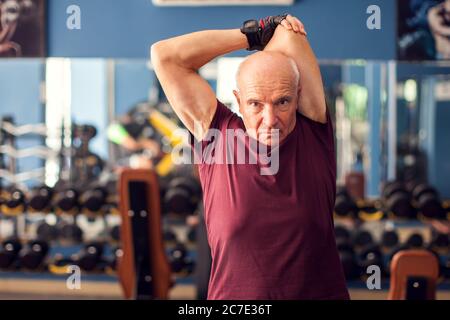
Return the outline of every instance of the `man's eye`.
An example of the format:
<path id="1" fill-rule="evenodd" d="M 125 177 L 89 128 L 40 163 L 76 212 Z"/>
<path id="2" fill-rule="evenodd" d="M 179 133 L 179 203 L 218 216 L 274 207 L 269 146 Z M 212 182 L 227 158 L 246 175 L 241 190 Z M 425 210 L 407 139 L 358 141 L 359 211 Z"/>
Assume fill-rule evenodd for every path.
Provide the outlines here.
<path id="1" fill-rule="evenodd" d="M 250 105 L 252 107 L 258 107 L 259 105 L 259 103 L 257 102 L 251 102 Z"/>
<path id="2" fill-rule="evenodd" d="M 280 105 L 287 105 L 289 102 L 289 100 L 285 99 L 280 101 Z"/>

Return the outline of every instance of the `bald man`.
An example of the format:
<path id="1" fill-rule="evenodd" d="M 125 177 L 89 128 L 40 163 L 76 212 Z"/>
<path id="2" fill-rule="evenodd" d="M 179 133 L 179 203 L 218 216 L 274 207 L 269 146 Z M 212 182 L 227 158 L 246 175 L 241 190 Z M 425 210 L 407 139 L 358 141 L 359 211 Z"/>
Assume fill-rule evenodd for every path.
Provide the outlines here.
<path id="1" fill-rule="evenodd" d="M 202 153 L 199 173 L 204 195 L 205 217 L 212 259 L 208 299 L 345 299 L 349 298 L 335 242 L 332 211 L 334 206 L 336 166 L 332 123 L 326 105 L 320 71 L 315 57 L 308 43 L 304 26 L 297 18 L 289 15 L 281 15 L 246 21 L 241 29 L 201 31 L 158 42 L 151 47 L 151 55 L 153 66 L 170 103 L 179 117 L 207 154 Z M 246 48 L 259 51 L 242 62 L 237 75 L 237 87 L 234 91 L 242 118 L 231 111 L 219 101 L 206 81 L 199 76 L 198 70 L 211 60 L 225 54 Z M 257 161 L 232 162 L 244 152 L 249 155 L 265 148 L 268 156 L 279 155 L 268 162 L 278 161 L 278 170 L 270 174 L 261 174 L 261 168 L 268 165 L 257 156 Z M 233 136 L 233 144 L 226 140 L 230 132 L 244 131 L 246 135 Z M 227 162 L 211 161 L 211 157 L 226 158 Z M 259 143 L 255 150 L 253 142 Z"/>

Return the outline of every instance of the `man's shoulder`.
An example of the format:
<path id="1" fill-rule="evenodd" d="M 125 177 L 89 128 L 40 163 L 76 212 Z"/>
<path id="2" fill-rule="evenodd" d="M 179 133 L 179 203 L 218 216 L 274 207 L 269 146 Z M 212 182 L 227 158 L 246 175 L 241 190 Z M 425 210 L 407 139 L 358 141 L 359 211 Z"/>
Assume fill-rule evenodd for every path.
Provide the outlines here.
<path id="1" fill-rule="evenodd" d="M 242 128 L 243 124 L 242 118 L 228 106 L 223 103 L 217 98 L 217 108 L 212 122 L 211 123 L 210 129 L 217 129 L 221 130 L 224 129 Z"/>

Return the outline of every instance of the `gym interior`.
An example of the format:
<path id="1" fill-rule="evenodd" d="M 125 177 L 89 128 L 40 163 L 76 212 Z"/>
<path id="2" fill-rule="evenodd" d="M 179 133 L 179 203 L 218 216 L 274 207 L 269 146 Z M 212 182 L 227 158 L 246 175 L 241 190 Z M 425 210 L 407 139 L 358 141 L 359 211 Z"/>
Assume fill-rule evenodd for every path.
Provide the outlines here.
<path id="1" fill-rule="evenodd" d="M 167 0 L 1 0 L 0 63 L 0 299 L 52 300 L 57 299 L 97 300 L 150 299 L 202 300 L 207 298 L 211 262 L 198 166 L 183 160 L 191 148 L 179 131 L 185 128 L 173 110 L 154 71 L 150 55 L 150 45 L 164 39 L 200 30 L 240 28 L 243 21 L 287 12 L 299 18 L 305 26 L 311 46 L 318 59 L 327 103 L 334 127 L 336 159 L 336 197 L 333 215 L 336 244 L 351 300 L 450 299 L 450 67 L 450 33 L 442 37 L 437 30 L 450 30 L 450 1 L 380 0 L 376 1 L 288 0 L 233 1 Z M 222 103 L 235 111 L 239 109 L 233 93 L 237 69 L 249 52 L 241 50 L 213 60 L 198 70 Z"/>

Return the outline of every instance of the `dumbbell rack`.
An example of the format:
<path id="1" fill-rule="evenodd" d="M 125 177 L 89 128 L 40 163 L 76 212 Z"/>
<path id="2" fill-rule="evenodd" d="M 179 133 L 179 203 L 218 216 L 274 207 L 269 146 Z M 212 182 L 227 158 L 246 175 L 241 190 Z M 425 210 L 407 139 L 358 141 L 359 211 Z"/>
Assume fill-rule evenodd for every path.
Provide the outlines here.
<path id="1" fill-rule="evenodd" d="M 372 250 L 380 250 L 381 260 L 375 260 L 371 263 L 381 267 L 382 277 L 382 289 L 389 289 L 389 270 L 390 260 L 395 253 L 406 248 L 433 248 L 433 229 L 431 225 L 426 222 L 417 220 L 408 220 L 394 219 L 376 221 L 358 222 L 348 219 L 337 218 L 335 221 L 335 228 L 344 228 L 349 231 L 349 236 L 355 249 L 354 253 L 357 259 L 358 255 L 362 255 L 367 248 L 375 248 Z M 348 268 L 346 272 L 352 272 L 347 275 L 349 288 L 361 289 L 366 288 L 366 280 L 368 275 L 364 273 L 366 269 L 360 270 L 361 275 L 355 274 Z M 450 291 L 450 278 L 448 272 L 443 269 L 438 289 L 444 291 Z M 387 244 L 383 238 L 384 232 L 395 231 L 398 244 Z M 442 267 L 449 263 L 450 255 L 450 248 L 444 248 L 444 253 L 438 256 Z M 339 250 L 347 250 L 342 245 L 343 242 L 339 240 L 343 235 L 341 230 L 336 235 Z M 350 264 L 342 260 L 344 256 L 340 253 L 343 266 Z M 355 238 L 360 235 L 365 235 L 358 238 Z M 363 245 L 362 241 L 368 242 Z M 356 263 L 359 260 L 352 260 Z M 348 255 L 345 259 L 349 259 Z"/>
<path id="2" fill-rule="evenodd" d="M 26 181 L 35 180 L 43 182 L 45 175 L 45 167 L 38 168 L 24 172 L 17 172 L 17 160 L 25 158 L 35 157 L 39 159 L 57 158 L 57 153 L 51 149 L 43 145 L 39 145 L 23 149 L 16 149 L 16 139 L 23 137 L 30 137 L 30 136 L 42 138 L 47 137 L 47 129 L 45 124 L 31 124 L 20 126 L 15 126 L 13 123 L 13 119 L 4 119 L 0 123 L 0 154 L 1 158 L 0 165 L 0 181 L 5 180 L 12 184 L 20 187 L 25 190 L 27 189 Z M 5 166 L 5 157 L 8 157 L 8 166 Z"/>
<path id="3" fill-rule="evenodd" d="M 39 238 L 37 235 L 37 228 L 39 224 L 49 220 L 52 225 L 56 225 L 56 219 L 59 219 L 58 223 L 66 223 L 74 220 L 74 217 L 66 216 L 57 217 L 51 213 L 29 213 L 25 212 L 15 217 L 0 217 L 0 240 L 4 240 L 12 237 L 20 239 L 24 243 Z M 82 242 L 67 238 L 67 235 L 61 235 L 65 238 L 51 239 L 44 240 L 50 244 L 50 251 L 48 256 L 53 257 L 57 252 L 66 257 L 68 257 L 79 250 L 83 246 Z M 109 217 L 98 217 L 97 220 L 105 220 L 101 223 L 105 226 L 99 231 L 98 225 L 93 227 L 83 226 L 82 230 L 84 235 L 85 243 L 94 240 L 99 240 L 106 243 L 110 242 L 113 245 L 110 241 L 109 237 L 107 233 L 114 224 L 108 223 L 107 220 L 117 220 L 116 216 L 110 219 L 106 219 Z M 106 256 L 110 256 L 110 246 L 106 245 Z M 82 218 L 87 218 L 81 213 L 77 218 L 78 222 Z"/>
<path id="4" fill-rule="evenodd" d="M 0 240 L 5 239 L 15 234 L 24 244 L 29 240 L 36 238 L 37 225 L 42 222 L 47 221 L 54 225 L 56 217 L 55 212 L 23 212 L 13 217 L 4 217 L 0 215 L 2 219 L 0 222 Z M 43 279 L 59 281 L 67 277 L 64 275 L 54 274 L 46 270 L 41 269 L 34 271 L 25 270 L 9 271 L 0 271 L 0 278 L 35 279 Z M 67 257 L 79 251 L 82 247 L 82 243 L 75 243 L 64 240 L 56 240 L 50 241 L 50 248 L 49 257 L 53 257 L 58 254 Z M 120 217 L 114 214 L 109 214 L 104 217 L 97 217 L 97 220 L 105 220 L 106 229 L 100 231 L 94 226 L 97 232 L 90 230 L 92 234 L 84 228 L 84 235 L 86 240 L 99 239 L 99 234 L 103 236 L 103 240 L 107 241 L 111 240 L 105 234 L 114 226 L 120 224 Z M 113 274 L 91 273 L 87 273 L 83 272 L 83 276 L 94 281 L 99 281 L 117 283 L 117 276 Z M 180 219 L 175 218 L 165 222 L 172 225 L 176 224 L 178 239 L 184 242 L 187 237 L 182 234 L 187 232 Z M 190 274 L 184 272 L 176 273 L 174 278 L 177 285 L 181 285 L 192 284 L 193 280 Z M 196 259 L 195 245 L 191 240 L 187 245 L 187 258 L 191 261 Z M 69 222 L 75 218 L 69 214 L 58 216 L 58 220 Z M 169 256 L 174 247 L 174 243 L 167 242 L 166 245 L 166 254 Z M 86 215 L 82 213 L 77 216 L 78 225 L 83 225 L 79 222 L 87 219 Z M 110 257 L 111 248 L 106 248 L 106 255 Z"/>

